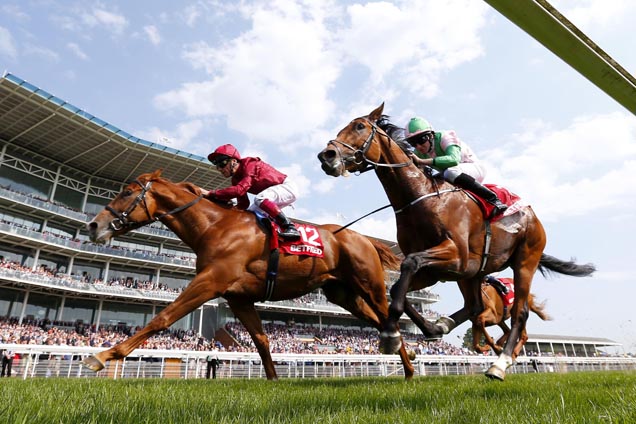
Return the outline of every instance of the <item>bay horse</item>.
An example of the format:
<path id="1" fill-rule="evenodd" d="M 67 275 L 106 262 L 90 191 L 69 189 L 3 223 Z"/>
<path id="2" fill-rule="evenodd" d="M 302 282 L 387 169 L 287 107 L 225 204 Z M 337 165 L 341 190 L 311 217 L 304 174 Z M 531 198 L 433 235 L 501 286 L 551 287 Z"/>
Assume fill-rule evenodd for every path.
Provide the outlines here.
<path id="1" fill-rule="evenodd" d="M 501 354 L 503 350 L 503 345 L 510 333 L 510 328 L 506 322 L 510 317 L 510 310 L 504 302 L 504 299 L 498 290 L 490 284 L 484 279 L 481 286 L 481 296 L 483 308 L 482 312 L 476 316 L 471 318 L 472 324 L 473 349 L 479 353 L 487 353 L 491 348 L 497 354 Z M 535 295 L 530 293 L 528 297 L 528 307 L 530 311 L 534 313 L 543 320 L 548 320 L 552 319 L 545 313 L 545 302 L 541 303 L 537 303 Z M 488 332 L 485 327 L 498 325 L 504 334 L 495 342 Z M 521 341 L 516 347 L 512 356 L 516 358 L 527 341 L 527 333 L 525 327 L 520 337 Z M 481 344 L 482 335 L 486 345 Z"/>
<path id="2" fill-rule="evenodd" d="M 401 266 L 401 276 L 391 289 L 391 302 L 388 319 L 382 332 L 380 348 L 386 353 L 394 353 L 401 346 L 401 337 L 398 326 L 399 317 L 405 312 L 427 337 L 438 337 L 481 311 L 480 287 L 483 276 L 511 267 L 514 274 L 515 299 L 511 311 L 511 330 L 503 351 L 486 372 L 487 377 L 503 380 L 507 369 L 513 362 L 513 354 L 521 338 L 528 316 L 528 300 L 533 276 L 537 269 L 576 276 L 590 276 L 596 268 L 591 264 L 579 265 L 571 261 L 563 261 L 543 253 L 546 243 L 546 236 L 543 226 L 529 205 L 506 212 L 504 217 L 492 223 L 484 218 L 478 205 L 462 190 L 446 182 L 424 174 L 413 162 L 409 155 L 407 146 L 391 138 L 376 122 L 385 117 L 382 104 L 367 115 L 354 119 L 338 133 L 318 155 L 323 172 L 334 177 L 374 170 L 382 185 L 394 210 L 396 220 L 398 244 L 405 256 Z M 464 298 L 464 306 L 449 317 L 443 317 L 435 323 L 427 321 L 406 300 L 407 292 L 432 286 L 438 281 L 456 281 Z"/>
<path id="3" fill-rule="evenodd" d="M 316 226 L 324 246 L 324 258 L 281 254 L 276 283 L 273 289 L 265 284 L 270 250 L 269 236 L 258 224 L 254 213 L 235 209 L 203 199 L 200 188 L 189 182 L 175 183 L 161 177 L 161 170 L 143 174 L 123 189 L 87 226 L 91 241 L 101 243 L 155 221 L 160 221 L 170 229 L 196 253 L 196 275 L 176 299 L 158 314 L 142 329 L 129 338 L 113 347 L 84 359 L 85 365 L 96 372 L 103 369 L 107 361 L 124 358 L 151 336 L 167 328 L 208 301 L 220 297 L 225 298 L 232 311 L 248 331 L 262 360 L 267 379 L 276 380 L 277 376 L 269 348 L 269 341 L 255 306 L 256 302 L 268 299 L 274 301 L 299 297 L 321 287 L 328 300 L 342 307 L 379 330 L 383 329 L 388 318 L 388 303 L 383 269 L 399 269 L 400 261 L 386 245 L 349 230 L 334 233 L 340 226 L 330 224 Z M 415 372 L 404 347 L 398 352 L 402 360 L 405 378 L 410 380 Z"/>

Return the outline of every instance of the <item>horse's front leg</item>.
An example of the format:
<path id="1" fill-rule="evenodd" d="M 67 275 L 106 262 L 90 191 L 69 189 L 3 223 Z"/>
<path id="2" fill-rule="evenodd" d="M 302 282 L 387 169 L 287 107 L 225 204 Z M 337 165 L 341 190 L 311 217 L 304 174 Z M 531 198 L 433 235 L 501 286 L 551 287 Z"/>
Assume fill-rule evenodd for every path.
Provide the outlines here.
<path id="1" fill-rule="evenodd" d="M 377 329 L 381 331 L 388 315 L 388 304 L 384 289 L 378 292 L 376 296 L 368 296 L 368 301 L 354 292 L 350 287 L 338 283 L 334 284 L 325 284 L 322 288 L 325 295 L 329 301 L 338 305 L 349 311 L 355 316 L 366 322 L 370 323 Z M 403 365 L 405 379 L 410 380 L 414 374 L 414 368 L 409 357 L 405 344 L 402 342 L 398 354 L 399 354 Z"/>
<path id="2" fill-rule="evenodd" d="M 409 290 L 413 276 L 417 271 L 414 261 L 404 261 L 401 266 L 401 273 L 399 279 L 390 289 L 391 299 L 388 317 L 384 324 L 384 328 L 380 334 L 379 349 L 381 353 L 390 354 L 396 354 L 402 347 L 402 338 L 399 331 L 398 322 L 404 311 L 406 300 L 406 295 Z"/>
<path id="3" fill-rule="evenodd" d="M 232 299 L 227 299 L 230 306 L 235 316 L 243 324 L 250 335 L 260 357 L 268 380 L 277 380 L 278 378 L 270 352 L 269 341 L 268 337 L 265 333 L 262 326 L 262 322 L 257 312 L 253 303 L 247 303 L 243 301 Z"/>
<path id="4" fill-rule="evenodd" d="M 436 324 L 422 322 L 423 318 L 406 302 L 406 295 L 411 288 L 413 279 L 417 273 L 429 268 L 448 270 L 456 270 L 459 264 L 456 245 L 449 239 L 439 245 L 425 251 L 409 254 L 401 264 L 401 271 L 399 279 L 391 288 L 391 303 L 389 309 L 389 316 L 380 337 L 380 349 L 382 353 L 391 354 L 395 353 L 400 349 L 401 338 L 398 326 L 399 319 L 406 310 L 411 318 L 416 320 L 418 325 L 426 335 L 434 333 L 443 334 L 443 329 L 432 327 Z"/>
<path id="5" fill-rule="evenodd" d="M 197 308 L 207 301 L 219 296 L 218 292 L 210 281 L 207 274 L 199 273 L 192 281 L 182 293 L 169 305 L 158 314 L 142 329 L 124 341 L 107 350 L 98 353 L 92 356 L 86 358 L 82 361 L 88 368 L 94 371 L 99 371 L 103 369 L 107 361 L 126 357 L 136 348 L 153 335 L 170 327 L 172 324 Z"/>

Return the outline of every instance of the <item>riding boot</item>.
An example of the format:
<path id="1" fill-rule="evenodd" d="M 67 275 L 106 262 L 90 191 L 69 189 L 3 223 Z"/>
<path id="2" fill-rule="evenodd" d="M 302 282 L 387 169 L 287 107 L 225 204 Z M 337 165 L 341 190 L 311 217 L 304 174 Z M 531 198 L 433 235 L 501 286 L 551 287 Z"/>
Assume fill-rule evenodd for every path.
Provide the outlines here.
<path id="1" fill-rule="evenodd" d="M 489 219 L 504 212 L 508 206 L 503 203 L 497 196 L 495 193 L 467 174 L 463 173 L 456 177 L 453 183 L 461 188 L 471 191 L 485 200 L 495 207 Z"/>
<path id="2" fill-rule="evenodd" d="M 275 203 L 270 200 L 266 199 L 260 203 L 259 207 L 271 217 L 274 219 L 280 228 L 279 235 L 282 238 L 286 240 L 293 241 L 299 240 L 301 236 L 295 226 L 285 215 Z"/>

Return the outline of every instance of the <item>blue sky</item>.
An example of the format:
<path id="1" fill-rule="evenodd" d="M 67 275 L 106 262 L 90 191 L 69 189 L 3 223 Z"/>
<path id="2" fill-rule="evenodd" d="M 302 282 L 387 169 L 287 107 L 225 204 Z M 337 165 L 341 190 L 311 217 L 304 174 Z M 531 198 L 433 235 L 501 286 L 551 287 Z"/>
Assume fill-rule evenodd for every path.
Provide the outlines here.
<path id="1" fill-rule="evenodd" d="M 337 179 L 323 175 L 315 156 L 351 118 L 366 114 L 385 101 L 385 112 L 401 125 L 414 115 L 424 116 L 438 129 L 454 129 L 489 166 L 487 181 L 505 185 L 531 204 L 546 227 L 548 238 L 546 253 L 565 259 L 596 263 L 598 271 L 593 278 L 535 278 L 533 292 L 546 302 L 553 321 L 529 320 L 529 333 L 608 337 L 625 344 L 626 349 L 636 353 L 636 327 L 632 321 L 632 298 L 636 298 L 633 239 L 636 234 L 636 118 L 629 112 L 481 0 L 364 2 L 334 1 L 123 1 L 95 2 L 7 0 L 0 7 L 0 67 L 122 129 L 144 139 L 205 156 L 217 146 L 231 141 L 245 155 L 258 155 L 290 175 L 301 188 L 301 195 L 289 216 L 321 223 L 346 223 L 388 203 L 385 194 L 373 173 Z M 633 75 L 636 71 L 633 25 L 636 20 L 636 3 L 630 0 L 552 0 L 552 4 Z M 385 210 L 352 227 L 365 234 L 396 240 L 393 214 Z M 435 309 L 450 313 L 462 304 L 455 283 L 439 283 L 433 289 L 444 298 Z M 468 328 L 464 325 L 447 338 L 453 343 Z"/>

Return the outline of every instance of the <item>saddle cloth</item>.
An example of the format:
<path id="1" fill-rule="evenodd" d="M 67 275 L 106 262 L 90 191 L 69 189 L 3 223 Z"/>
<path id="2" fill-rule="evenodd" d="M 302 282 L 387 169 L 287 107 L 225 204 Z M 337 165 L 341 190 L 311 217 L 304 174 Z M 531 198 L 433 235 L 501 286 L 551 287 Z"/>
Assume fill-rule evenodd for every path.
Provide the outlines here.
<path id="1" fill-rule="evenodd" d="M 503 214 L 499 214 L 491 218 L 490 221 L 494 222 L 519 210 L 511 207 L 522 199 L 519 196 L 511 192 L 505 188 L 494 184 L 483 184 L 488 188 L 497 194 L 498 198 L 509 207 Z M 468 190 L 465 190 L 470 193 L 482 211 L 484 219 L 488 219 L 491 215 L 495 207 L 474 193 Z"/>
<path id="2" fill-rule="evenodd" d="M 324 257 L 324 249 L 323 242 L 317 227 L 308 224 L 294 223 L 301 236 L 300 240 L 294 241 L 288 241 L 276 236 L 270 237 L 270 251 L 281 249 L 285 253 L 289 254 L 322 258 Z M 279 227 L 276 223 L 267 216 L 259 211 L 253 211 L 257 218 L 259 225 L 270 235 L 278 233 Z"/>

